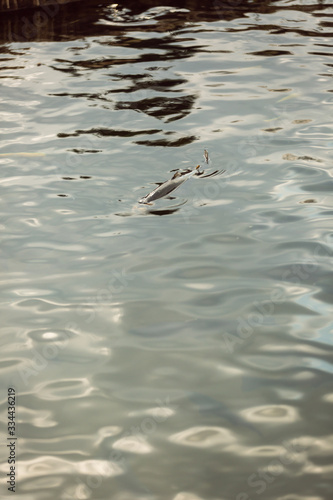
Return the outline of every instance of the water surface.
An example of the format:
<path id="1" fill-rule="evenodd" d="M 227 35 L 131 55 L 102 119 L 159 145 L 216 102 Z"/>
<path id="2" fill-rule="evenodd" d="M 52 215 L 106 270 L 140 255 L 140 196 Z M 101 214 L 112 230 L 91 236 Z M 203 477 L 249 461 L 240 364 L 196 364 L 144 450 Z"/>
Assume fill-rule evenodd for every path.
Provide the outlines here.
<path id="1" fill-rule="evenodd" d="M 328 2 L 170 2 L 166 5 L 148 0 L 140 2 L 86 2 L 47 10 L 22 12 L 1 16 L 1 209 L 2 325 L 0 367 L 3 384 L 1 403 L 5 423 L 9 385 L 17 391 L 18 459 L 17 495 L 25 500 L 71 499 L 250 500 L 260 497 L 269 500 L 331 499 L 332 485 L 332 184 L 332 4 Z M 137 201 L 173 175 L 175 169 L 195 168 L 198 163 L 209 171 L 226 169 L 225 174 L 205 179 L 191 178 L 174 193 L 145 210 Z M 3 499 L 12 498 L 6 488 L 7 451 L 2 444 Z M 204 149 L 208 149 L 211 163 L 204 167 Z"/>

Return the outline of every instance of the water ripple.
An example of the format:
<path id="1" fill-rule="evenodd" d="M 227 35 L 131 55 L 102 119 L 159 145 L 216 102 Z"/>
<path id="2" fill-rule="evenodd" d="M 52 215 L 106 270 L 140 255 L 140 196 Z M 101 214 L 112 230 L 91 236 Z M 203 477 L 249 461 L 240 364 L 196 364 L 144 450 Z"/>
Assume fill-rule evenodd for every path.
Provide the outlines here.
<path id="1" fill-rule="evenodd" d="M 332 100 L 331 56 L 332 12 L 328 2 L 175 1 L 170 5 L 148 1 L 113 4 L 88 0 L 77 11 L 78 3 L 0 15 L 1 130 L 0 162 L 2 171 L 1 226 L 2 342 L 0 364 L 4 390 L 0 399 L 2 413 L 8 413 L 7 387 L 14 387 L 17 394 L 18 442 L 17 491 L 28 499 L 200 500 L 223 499 L 331 499 L 332 321 L 332 141 L 328 107 Z M 217 176 L 184 184 L 176 195 L 147 207 L 138 206 L 139 199 L 177 170 L 192 170 L 199 164 Z M 5 476 L 9 472 L 6 459 L 0 467 Z M 209 166 L 202 154 L 209 150 Z"/>

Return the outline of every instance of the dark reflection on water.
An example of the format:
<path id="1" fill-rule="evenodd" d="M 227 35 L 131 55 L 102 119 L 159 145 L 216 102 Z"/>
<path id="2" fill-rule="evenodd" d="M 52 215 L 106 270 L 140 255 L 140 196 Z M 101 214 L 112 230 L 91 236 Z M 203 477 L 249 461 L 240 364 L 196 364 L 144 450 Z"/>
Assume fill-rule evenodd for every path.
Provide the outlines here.
<path id="1" fill-rule="evenodd" d="M 170 42 L 170 35 L 166 35 L 163 39 L 151 37 L 149 41 L 126 36 L 125 32 L 132 32 L 133 22 L 137 32 L 146 31 L 152 20 L 155 33 L 165 33 L 180 29 L 191 23 L 215 22 L 220 20 L 227 21 L 247 18 L 249 14 L 273 14 L 279 11 L 282 7 L 284 11 L 312 13 L 316 16 L 327 15 L 327 11 L 333 4 L 325 0 L 321 0 L 308 4 L 292 2 L 237 0 L 215 0 L 211 2 L 205 2 L 190 0 L 182 2 L 171 0 L 164 4 L 153 0 L 130 2 L 132 1 L 120 1 L 116 5 L 104 0 L 100 1 L 84 1 L 80 8 L 75 4 L 59 5 L 56 1 L 52 4 L 39 9 L 6 13 L 2 13 L 0 21 L 0 40 L 4 42 L 21 41 L 62 41 L 78 39 L 84 36 L 94 36 L 117 35 L 117 44 L 127 48 L 135 44 L 138 48 L 156 47 L 165 50 Z M 273 24 L 238 28 L 237 31 L 259 29 L 263 29 L 279 34 L 287 32 L 290 28 Z M 191 57 L 191 49 L 174 46 L 170 51 L 169 58 Z M 312 31 L 294 27 L 293 31 L 301 35 L 328 36 L 320 31 Z M 322 28 L 333 28 L 333 23 L 329 21 L 321 21 L 318 26 Z M 148 9 L 153 9 L 151 14 L 147 14 Z M 166 12 L 162 12 L 165 5 Z M 177 8 L 175 12 L 171 7 Z"/>
<path id="2" fill-rule="evenodd" d="M 73 133 L 68 134 L 64 133 L 59 133 L 57 137 L 63 138 L 70 137 L 74 137 L 86 134 L 92 134 L 98 137 L 110 136 L 131 137 L 136 135 L 145 134 L 152 134 L 157 133 L 162 131 L 157 129 L 140 131 L 116 130 L 98 128 L 100 129 L 81 130 L 77 130 Z"/>
<path id="3" fill-rule="evenodd" d="M 6 386 L 15 386 L 18 394 L 18 494 L 28 500 L 74 499 L 151 500 L 305 500 L 332 500 L 332 386 L 332 133 L 330 107 L 332 100 L 332 3 L 304 1 L 121 2 L 117 4 L 101 0 L 0 15 L 1 144 L 0 153 L 2 195 L 0 204 L 2 240 L 0 262 L 2 277 L 0 372 L 4 387 L 0 400 L 3 415 L 7 414 Z M 208 176 L 190 179 L 151 206 L 137 202 L 180 170 L 193 170 L 199 163 Z M 208 149 L 211 163 L 205 165 L 204 150 Z M 4 455 L 3 476 L 9 472 Z"/>
<path id="4" fill-rule="evenodd" d="M 154 117 L 161 119 L 171 116 L 164 121 L 169 122 L 184 118 L 190 113 L 195 101 L 195 97 L 190 95 L 186 96 L 177 98 L 164 98 L 160 97 L 156 98 L 152 98 L 134 102 L 135 103 L 127 102 L 117 103 L 115 110 L 116 109 L 132 109 L 143 112 Z"/>

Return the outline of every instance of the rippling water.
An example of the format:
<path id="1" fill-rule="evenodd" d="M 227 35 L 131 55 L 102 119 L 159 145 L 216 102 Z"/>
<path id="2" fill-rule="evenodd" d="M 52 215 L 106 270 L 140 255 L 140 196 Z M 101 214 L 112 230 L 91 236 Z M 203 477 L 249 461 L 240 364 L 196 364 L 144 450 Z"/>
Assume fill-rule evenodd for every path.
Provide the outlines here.
<path id="1" fill-rule="evenodd" d="M 25 500 L 71 499 L 242 500 L 328 500 L 332 498 L 332 218 L 332 65 L 333 3 L 304 1 L 256 2 L 234 0 L 202 3 L 195 1 L 159 3 L 147 0 L 134 2 L 88 2 L 2 16 L 0 21 L 1 133 L 2 326 L 0 359 L 3 422 L 7 424 L 7 387 L 14 387 L 17 395 L 17 494 Z M 227 172 L 210 178 L 191 178 L 169 197 L 143 207 L 137 201 L 173 175 L 176 169 L 193 168 L 200 163 L 207 173 L 223 169 Z M 2 436 L 2 498 L 13 498 L 6 484 L 8 470 L 5 425 Z M 203 149 L 209 150 L 210 165 L 204 165 Z"/>

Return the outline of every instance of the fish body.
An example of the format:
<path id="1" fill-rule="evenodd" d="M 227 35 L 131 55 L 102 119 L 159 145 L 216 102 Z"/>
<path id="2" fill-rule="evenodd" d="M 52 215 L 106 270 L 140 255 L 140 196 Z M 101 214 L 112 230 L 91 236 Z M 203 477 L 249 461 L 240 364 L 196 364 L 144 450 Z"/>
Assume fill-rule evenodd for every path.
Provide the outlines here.
<path id="1" fill-rule="evenodd" d="M 139 203 L 144 204 L 150 204 L 151 202 L 166 196 L 176 189 L 192 176 L 197 175 L 197 176 L 203 174 L 199 170 L 199 164 L 194 171 L 189 169 L 182 172 L 177 171 L 170 180 L 166 181 L 160 185 L 144 197 L 139 200 Z"/>

